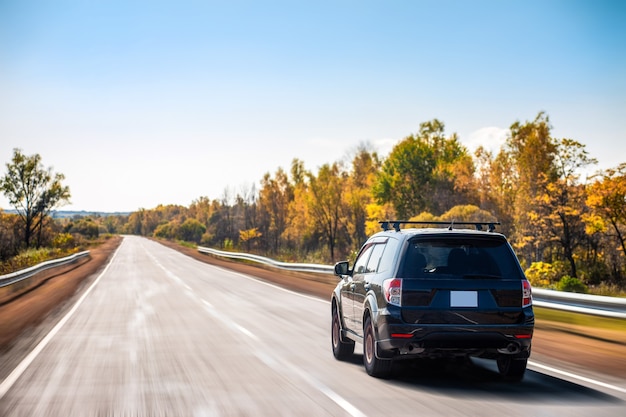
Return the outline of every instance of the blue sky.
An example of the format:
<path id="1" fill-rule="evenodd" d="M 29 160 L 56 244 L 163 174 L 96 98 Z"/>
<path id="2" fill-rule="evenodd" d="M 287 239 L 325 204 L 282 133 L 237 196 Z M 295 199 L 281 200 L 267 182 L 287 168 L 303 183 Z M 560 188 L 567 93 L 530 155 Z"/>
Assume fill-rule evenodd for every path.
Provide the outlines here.
<path id="1" fill-rule="evenodd" d="M 584 143 L 603 169 L 626 161 L 626 3 L 615 1 L 231 1 L 68 1 L 0 0 L 0 163 L 9 162 L 13 148 L 42 155 L 44 165 L 64 174 L 72 194 L 72 203 L 63 209 L 114 211 L 129 211 L 164 204 L 188 205 L 197 197 L 221 198 L 226 188 L 239 193 L 279 167 L 288 169 L 293 158 L 301 159 L 314 172 L 320 165 L 348 158 L 359 144 L 370 143 L 384 157 L 401 138 L 417 131 L 420 123 L 437 117 L 472 150 L 477 144 L 497 145 L 512 122 L 531 120 L 542 110 L 549 114 L 555 137 L 568 137 Z M 10 208 L 4 197 L 0 197 L 0 208 Z"/>

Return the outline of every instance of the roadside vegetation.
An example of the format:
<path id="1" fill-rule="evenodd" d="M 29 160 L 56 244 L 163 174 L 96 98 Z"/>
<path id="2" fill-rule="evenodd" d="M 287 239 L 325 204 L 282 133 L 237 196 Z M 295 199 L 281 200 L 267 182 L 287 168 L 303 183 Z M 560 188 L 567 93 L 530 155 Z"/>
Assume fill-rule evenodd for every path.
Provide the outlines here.
<path id="1" fill-rule="evenodd" d="M 92 218 L 60 219 L 53 218 L 53 210 L 70 199 L 70 188 L 63 185 L 64 175 L 52 172 L 51 168 L 44 168 L 39 154 L 25 156 L 20 149 L 15 149 L 12 160 L 6 164 L 7 172 L 0 179 L 0 189 L 12 204 L 17 214 L 7 213 L 0 211 L 0 276 L 35 265 L 48 260 L 61 258 L 87 249 L 102 242 L 111 236 Z"/>
<path id="2" fill-rule="evenodd" d="M 398 142 L 389 155 L 383 158 L 364 143 L 343 160 L 324 164 L 315 171 L 308 170 L 302 161 L 295 158 L 289 168 L 278 167 L 274 173 L 265 173 L 259 186 L 244 186 L 237 191 L 227 187 L 220 198 L 199 197 L 188 206 L 162 205 L 149 209 L 140 209 L 127 216 L 110 216 L 47 220 L 42 224 L 42 242 L 35 238 L 37 245 L 54 248 L 55 236 L 66 234 L 79 241 L 103 234 L 125 233 L 167 239 L 229 250 L 239 250 L 293 262 L 331 263 L 344 259 L 352 259 L 367 236 L 381 229 L 377 221 L 390 219 L 448 221 L 500 221 L 497 229 L 509 238 L 533 286 L 570 291 L 626 296 L 626 163 L 600 172 L 595 167 L 597 161 L 590 156 L 582 143 L 570 138 L 554 138 L 547 114 L 539 113 L 534 120 L 512 123 L 504 146 L 494 153 L 482 147 L 472 154 L 460 142 L 456 134 L 447 134 L 443 122 L 436 119 L 422 123 L 417 131 Z M 1 213 L 0 255 L 4 261 L 31 247 L 19 234 L 20 218 L 13 214 Z"/>

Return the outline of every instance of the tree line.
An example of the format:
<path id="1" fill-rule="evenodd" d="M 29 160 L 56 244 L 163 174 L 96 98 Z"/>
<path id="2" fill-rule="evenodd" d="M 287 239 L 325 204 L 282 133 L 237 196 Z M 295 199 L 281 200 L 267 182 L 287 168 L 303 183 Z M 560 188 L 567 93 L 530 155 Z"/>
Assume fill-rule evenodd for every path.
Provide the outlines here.
<path id="1" fill-rule="evenodd" d="M 398 142 L 387 157 L 382 158 L 365 143 L 344 160 L 324 164 L 315 171 L 307 169 L 301 160 L 295 158 L 288 169 L 280 167 L 273 173 L 265 173 L 258 189 L 253 185 L 234 192 L 227 188 L 219 199 L 200 197 L 188 206 L 163 205 L 150 209 L 141 209 L 127 216 L 92 219 L 102 232 L 133 234 L 186 241 L 207 246 L 255 252 L 289 261 L 330 263 L 352 257 L 369 235 L 381 229 L 377 221 L 388 219 L 462 221 L 500 221 L 499 231 L 507 235 L 529 277 L 535 285 L 550 286 L 568 285 L 568 289 L 600 284 L 626 288 L 626 163 L 603 171 L 594 171 L 596 160 L 589 155 L 583 144 L 572 139 L 552 137 L 549 116 L 541 111 L 532 121 L 513 123 L 501 148 L 495 153 L 480 146 L 472 155 L 455 134 L 446 134 L 444 123 L 436 119 L 422 123 L 417 131 Z"/>

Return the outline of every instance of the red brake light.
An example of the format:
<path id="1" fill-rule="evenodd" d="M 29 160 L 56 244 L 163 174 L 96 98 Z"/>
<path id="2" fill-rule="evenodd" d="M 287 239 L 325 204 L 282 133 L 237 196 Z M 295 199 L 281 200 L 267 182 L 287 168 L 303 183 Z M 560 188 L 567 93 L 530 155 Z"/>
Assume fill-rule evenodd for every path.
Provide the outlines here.
<path id="1" fill-rule="evenodd" d="M 531 284 L 526 280 L 522 280 L 523 297 L 522 302 L 522 307 L 526 307 L 532 305 L 532 291 Z"/>
<path id="2" fill-rule="evenodd" d="M 391 337 L 394 338 L 408 339 L 413 337 L 413 334 L 397 333 L 393 333 L 392 332 Z"/>
<path id="3" fill-rule="evenodd" d="M 388 279 L 383 282 L 383 286 L 384 296 L 387 302 L 392 305 L 401 306 L 402 292 L 402 279 L 393 278 L 395 279 Z"/>

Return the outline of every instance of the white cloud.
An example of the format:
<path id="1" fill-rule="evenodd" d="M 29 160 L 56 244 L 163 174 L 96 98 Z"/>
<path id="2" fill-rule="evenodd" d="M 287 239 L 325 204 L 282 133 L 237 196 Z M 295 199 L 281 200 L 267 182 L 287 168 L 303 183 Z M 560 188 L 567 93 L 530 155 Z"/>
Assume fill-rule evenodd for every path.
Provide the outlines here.
<path id="1" fill-rule="evenodd" d="M 482 145 L 487 150 L 497 154 L 501 147 L 505 142 L 509 133 L 509 129 L 494 127 L 483 127 L 471 133 L 470 134 L 467 140 L 463 141 L 468 148 L 472 152 Z"/>
<path id="2" fill-rule="evenodd" d="M 391 152 L 394 146 L 398 144 L 400 140 L 396 139 L 386 138 L 376 139 L 373 142 L 374 147 L 380 158 L 386 158 Z"/>

